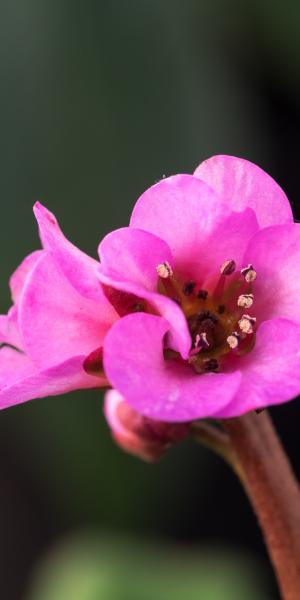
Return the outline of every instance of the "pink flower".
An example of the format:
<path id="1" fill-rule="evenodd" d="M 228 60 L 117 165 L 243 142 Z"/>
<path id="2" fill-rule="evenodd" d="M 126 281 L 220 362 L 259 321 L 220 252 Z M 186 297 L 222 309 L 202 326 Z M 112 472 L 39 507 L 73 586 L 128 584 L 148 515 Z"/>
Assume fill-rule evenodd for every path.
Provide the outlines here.
<path id="1" fill-rule="evenodd" d="M 287 401 L 300 392 L 300 279 L 297 275 L 300 261 L 300 228 L 293 221 L 290 205 L 283 191 L 266 173 L 248 161 L 228 156 L 216 156 L 201 164 L 193 176 L 179 175 L 164 179 L 145 192 L 135 206 L 129 227 L 117 230 L 106 236 L 99 246 L 100 264 L 87 256 L 65 239 L 53 215 L 38 203 L 35 208 L 44 249 L 27 257 L 11 279 L 14 307 L 0 320 L 1 350 L 0 373 L 0 406 L 4 407 L 38 397 L 65 392 L 76 388 L 110 386 L 117 390 L 106 395 L 105 412 L 115 437 L 123 447 L 149 458 L 158 437 L 148 440 L 149 420 L 166 423 L 185 422 L 206 417 L 223 418 L 239 415 L 251 410 Z M 159 453 L 163 445 L 160 437 Z"/>
<path id="2" fill-rule="evenodd" d="M 63 235 L 54 216 L 37 202 L 34 209 L 39 225 L 43 249 L 27 256 L 12 276 L 10 282 L 12 297 L 14 303 L 8 314 L 0 316 L 0 343 L 4 344 L 1 349 L 0 358 L 0 406 L 3 408 L 38 397 L 60 394 L 72 390 L 82 388 L 102 387 L 108 383 L 104 374 L 87 369 L 92 375 L 88 374 L 83 367 L 84 362 L 89 354 L 97 348 L 102 347 L 106 332 L 118 316 L 115 310 L 106 298 L 96 276 L 97 262 L 72 245 Z"/>
<path id="3" fill-rule="evenodd" d="M 280 187 L 261 169 L 245 160 L 227 156 L 216 156 L 201 164 L 193 176 L 179 175 L 162 180 L 144 193 L 135 205 L 129 227 L 112 232 L 99 245 L 101 263 L 98 274 L 103 285 L 134 295 L 139 299 L 140 311 L 123 317 L 112 326 L 104 341 L 104 368 L 111 385 L 123 396 L 134 410 L 149 418 L 169 422 L 181 422 L 208 417 L 223 418 L 240 415 L 248 411 L 290 400 L 300 392 L 300 279 L 297 274 L 300 266 L 300 226 L 294 223 L 289 202 Z"/>

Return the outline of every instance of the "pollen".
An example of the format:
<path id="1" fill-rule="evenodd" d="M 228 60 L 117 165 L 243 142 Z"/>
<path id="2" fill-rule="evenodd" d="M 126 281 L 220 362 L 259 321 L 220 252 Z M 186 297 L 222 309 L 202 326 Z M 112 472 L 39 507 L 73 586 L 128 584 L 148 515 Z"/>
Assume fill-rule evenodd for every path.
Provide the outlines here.
<path id="1" fill-rule="evenodd" d="M 221 265 L 220 269 L 220 273 L 227 276 L 232 274 L 235 270 L 236 268 L 236 264 L 234 260 L 230 259 L 231 260 L 227 260 Z"/>
<path id="2" fill-rule="evenodd" d="M 241 273 L 245 279 L 246 282 L 249 283 L 253 282 L 257 278 L 257 274 L 252 265 L 250 263 L 248 266 L 241 269 Z"/>
<path id="3" fill-rule="evenodd" d="M 241 337 L 239 333 L 235 331 L 234 330 L 227 338 L 227 340 L 226 340 L 230 348 L 233 349 L 237 348 L 238 345 Z"/>
<path id="4" fill-rule="evenodd" d="M 252 305 L 254 300 L 254 295 L 251 293 L 247 294 L 243 294 L 238 297 L 237 304 L 240 307 L 249 309 Z"/>
<path id="5" fill-rule="evenodd" d="M 253 329 L 255 325 L 257 319 L 246 314 L 244 314 L 238 322 L 241 331 L 245 334 L 249 334 L 253 333 Z"/>
<path id="6" fill-rule="evenodd" d="M 166 279 L 173 276 L 173 270 L 171 266 L 168 261 L 165 261 L 157 266 L 156 269 L 157 272 L 160 278 Z"/>

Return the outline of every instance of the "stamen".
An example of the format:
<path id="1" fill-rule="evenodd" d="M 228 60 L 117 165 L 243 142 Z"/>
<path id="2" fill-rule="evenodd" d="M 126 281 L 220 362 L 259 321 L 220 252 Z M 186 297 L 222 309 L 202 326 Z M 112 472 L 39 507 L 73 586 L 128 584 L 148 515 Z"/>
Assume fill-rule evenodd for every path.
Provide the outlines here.
<path id="1" fill-rule="evenodd" d="M 194 348 L 190 351 L 189 356 L 192 357 L 199 353 L 202 349 L 206 349 L 209 347 L 209 343 L 207 338 L 207 334 L 205 332 L 201 332 L 201 333 L 196 335 L 194 346 Z"/>
<path id="2" fill-rule="evenodd" d="M 256 318 L 248 315 L 244 314 L 238 322 L 240 328 L 242 332 L 246 334 L 249 334 L 253 333 L 253 328 L 256 322 Z"/>
<path id="3" fill-rule="evenodd" d="M 256 279 L 257 275 L 257 274 L 252 265 L 253 264 L 250 264 L 246 267 L 241 269 L 241 273 L 244 277 L 247 283 L 253 282 Z"/>
<path id="4" fill-rule="evenodd" d="M 227 260 L 221 265 L 220 270 L 221 274 L 226 276 L 230 275 L 234 272 L 236 268 L 236 264 L 234 260 L 230 259 L 231 260 Z"/>
<path id="5" fill-rule="evenodd" d="M 197 296 L 199 299 L 206 300 L 208 295 L 208 292 L 206 290 L 202 289 L 198 292 Z"/>
<path id="6" fill-rule="evenodd" d="M 184 295 L 188 296 L 192 294 L 196 286 L 196 282 L 192 281 L 189 281 L 185 283 L 182 290 L 184 294 Z"/>
<path id="7" fill-rule="evenodd" d="M 243 308 L 247 308 L 247 309 L 251 307 L 253 303 L 254 297 L 252 293 L 248 293 L 250 294 L 243 294 L 239 296 L 237 303 L 238 306 Z"/>
<path id="8" fill-rule="evenodd" d="M 227 340 L 228 345 L 233 349 L 237 348 L 238 345 L 241 337 L 238 332 L 234 331 L 233 333 L 228 336 L 226 342 Z"/>
<path id="9" fill-rule="evenodd" d="M 196 335 L 195 346 L 195 347 L 200 348 L 207 348 L 209 347 L 209 343 L 207 339 L 207 334 L 204 332 L 201 333 Z"/>
<path id="10" fill-rule="evenodd" d="M 173 270 L 171 266 L 168 261 L 166 261 L 163 263 L 158 265 L 156 268 L 158 274 L 160 278 L 166 279 L 173 276 Z"/>
<path id="11" fill-rule="evenodd" d="M 226 305 L 222 304 L 220 305 L 219 305 L 218 309 L 218 313 L 221 314 L 223 314 L 225 311 L 225 306 Z"/>

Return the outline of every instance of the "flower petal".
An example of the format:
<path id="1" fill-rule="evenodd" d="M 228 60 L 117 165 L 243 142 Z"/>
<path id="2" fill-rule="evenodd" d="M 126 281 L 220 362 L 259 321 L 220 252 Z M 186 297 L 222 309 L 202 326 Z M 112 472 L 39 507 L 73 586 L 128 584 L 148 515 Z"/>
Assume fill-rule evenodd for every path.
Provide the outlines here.
<path id="1" fill-rule="evenodd" d="M 156 310 L 170 322 L 169 342 L 171 347 L 181 353 L 183 357 L 187 358 L 191 345 L 191 340 L 184 314 L 178 305 L 172 300 L 156 292 L 158 280 L 156 268 L 159 264 L 166 261 L 172 264 L 173 260 L 171 252 L 167 244 L 162 240 L 149 232 L 130 228 L 124 228 L 113 232 L 104 238 L 99 247 L 100 263 L 98 274 L 100 281 L 104 284 L 122 292 L 126 292 L 147 301 Z"/>
<path id="2" fill-rule="evenodd" d="M 0 344 L 9 344 L 21 349 L 23 345 L 19 329 L 18 320 L 18 311 L 16 306 L 12 306 L 9 311 L 7 315 L 0 315 Z"/>
<path id="3" fill-rule="evenodd" d="M 256 344 L 252 352 L 238 359 L 242 375 L 241 384 L 232 403 L 227 406 L 220 412 L 219 416 L 224 418 L 238 416 L 249 411 L 289 401 L 296 397 L 300 392 L 300 326 L 286 319 L 274 319 L 261 324 L 257 333 Z"/>
<path id="4" fill-rule="evenodd" d="M 249 243 L 254 235 L 258 232 L 259 228 L 255 214 L 252 209 L 248 208 L 242 212 L 238 213 L 233 212 L 219 225 L 213 230 L 209 237 L 195 255 L 192 263 L 193 269 L 191 273 L 198 283 L 206 287 L 205 279 L 219 275 L 221 265 L 227 260 L 233 259 L 236 265 L 236 269 L 241 269 L 244 265 L 244 255 Z"/>
<path id="5" fill-rule="evenodd" d="M 108 317 L 105 306 L 99 301 L 95 301 L 82 296 L 69 282 L 60 270 L 50 254 L 46 253 L 39 259 L 26 282 L 19 308 L 19 322 L 25 351 L 39 368 L 46 368 L 61 362 L 75 355 L 82 354 L 86 355 L 96 348 L 102 345 L 104 337 L 112 322 Z"/>
<path id="6" fill-rule="evenodd" d="M 0 407 L 1 409 L 31 400 L 37 398 L 61 394 L 74 390 L 85 388 L 93 388 L 100 387 L 107 384 L 107 381 L 98 377 L 93 377 L 85 373 L 82 367 L 84 356 L 75 356 L 70 359 L 47 370 L 39 371 L 32 363 L 26 355 L 8 347 L 4 347 L 0 349 Z"/>
<path id="7" fill-rule="evenodd" d="M 166 261 L 172 264 L 173 258 L 170 250 L 167 244 L 160 238 L 146 231 L 130 228 L 129 227 L 116 230 L 107 235 L 102 241 L 99 246 L 100 265 L 99 270 L 103 273 L 119 281 L 129 281 L 134 282 L 152 291 L 157 289 L 158 277 L 156 267 L 160 264 Z"/>
<path id="8" fill-rule="evenodd" d="M 38 222 L 41 240 L 45 249 L 49 251 L 74 288 L 84 296 L 95 301 L 101 301 L 103 306 L 106 305 L 106 310 L 113 318 L 115 314 L 114 310 L 105 297 L 95 273 L 98 265 L 98 262 L 81 251 L 77 247 L 67 240 L 62 232 L 54 215 L 38 202 L 34 206 L 34 213 Z"/>
<path id="9" fill-rule="evenodd" d="M 288 199 L 283 191 L 277 183 L 264 171 L 259 167 L 247 160 L 231 156 L 223 155 L 218 155 L 210 158 L 199 165 L 194 174 L 196 177 L 205 182 L 218 193 L 222 200 L 227 202 L 233 210 L 240 211 L 248 207 L 252 208 L 255 212 L 259 223 L 261 227 L 266 227 L 271 225 L 287 223 L 293 220 L 292 210 Z"/>
<path id="10" fill-rule="evenodd" d="M 224 219 L 230 215 L 230 209 L 227 204 L 223 203 L 215 192 L 205 183 L 190 175 L 177 175 L 162 180 L 147 190 L 138 200 L 133 211 L 130 223 L 131 227 L 143 229 L 156 235 L 167 242 L 172 252 L 178 268 L 186 268 L 213 230 L 223 223 Z"/>
<path id="11" fill-rule="evenodd" d="M 179 352 L 184 359 L 188 358 L 189 353 L 191 346 L 191 337 L 188 328 L 187 322 L 183 312 L 179 306 L 171 299 L 163 295 L 149 291 L 143 287 L 135 283 L 128 281 L 117 281 L 99 271 L 99 279 L 102 283 L 122 292 L 127 292 L 145 300 L 149 303 L 152 308 L 165 318 L 168 323 L 168 331 L 167 335 L 169 347 Z"/>
<path id="12" fill-rule="evenodd" d="M 163 355 L 163 342 L 169 326 L 165 319 L 144 313 L 132 314 L 119 320 L 111 329 L 106 338 L 104 346 L 104 361 L 105 371 L 110 382 L 136 411 L 153 419 L 169 422 L 181 422 L 211 416 L 228 404 L 235 394 L 240 382 L 240 373 L 220 374 L 209 373 L 204 375 L 197 375 L 190 367 L 173 360 L 165 361 Z"/>
<path id="13" fill-rule="evenodd" d="M 26 256 L 21 263 L 10 277 L 10 286 L 13 302 L 17 305 L 20 298 L 26 279 L 35 264 L 42 254 L 44 250 L 37 250 Z"/>
<path id="14" fill-rule="evenodd" d="M 298 275 L 300 270 L 300 224 L 291 224 L 271 227 L 260 231 L 251 241 L 245 253 L 245 264 L 252 263 L 257 273 L 257 278 L 253 287 L 254 295 L 253 311 L 260 320 L 267 320 L 277 317 L 283 317 L 300 322 L 300 279 Z"/>

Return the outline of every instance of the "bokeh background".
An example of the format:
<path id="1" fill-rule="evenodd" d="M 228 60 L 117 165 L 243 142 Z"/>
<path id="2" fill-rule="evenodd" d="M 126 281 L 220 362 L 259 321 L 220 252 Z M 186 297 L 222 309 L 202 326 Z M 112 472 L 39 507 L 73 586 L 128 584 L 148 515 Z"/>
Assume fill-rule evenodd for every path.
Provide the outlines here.
<path id="1" fill-rule="evenodd" d="M 234 154 L 253 160 L 275 177 L 289 195 L 297 217 L 299 190 L 300 4 L 296 1 L 253 0 L 249 3 L 232 0 L 127 0 L 0 0 L 0 118 L 1 122 L 0 161 L 1 235 L 0 309 L 4 313 L 10 304 L 7 279 L 24 255 L 39 246 L 31 208 L 38 199 L 55 212 L 69 238 L 94 257 L 98 242 L 110 230 L 127 224 L 133 204 L 142 191 L 164 175 L 192 171 L 200 161 L 216 153 Z M 61 397 L 39 400 L 0 413 L 0 587 L 2 600 L 241 600 L 275 600 L 278 595 L 260 535 L 245 496 L 227 466 L 205 449 L 185 441 L 156 465 L 148 466 L 124 454 L 113 443 L 102 416 L 102 397 L 98 391 L 84 391 Z M 271 411 L 297 472 L 300 477 L 299 425 L 300 407 L 297 401 Z"/>

